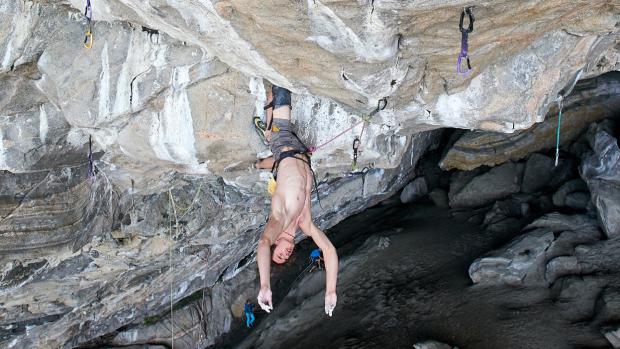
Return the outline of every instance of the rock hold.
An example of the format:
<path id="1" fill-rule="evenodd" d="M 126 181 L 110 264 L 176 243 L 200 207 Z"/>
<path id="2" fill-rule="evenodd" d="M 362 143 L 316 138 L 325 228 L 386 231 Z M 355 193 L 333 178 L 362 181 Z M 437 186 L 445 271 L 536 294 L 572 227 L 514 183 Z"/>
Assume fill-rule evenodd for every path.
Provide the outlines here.
<path id="1" fill-rule="evenodd" d="M 476 207 L 486 205 L 511 194 L 519 192 L 523 165 L 510 162 L 494 168 L 481 175 L 475 177 L 468 181 L 464 185 L 453 182 L 451 183 L 449 195 L 450 206 L 454 208 L 463 207 Z"/>
<path id="2" fill-rule="evenodd" d="M 583 179 L 587 184 L 592 196 L 592 201 L 596 208 L 599 221 L 607 238 L 611 238 L 620 236 L 620 202 L 618 199 L 620 196 L 620 150 L 616 139 L 595 125 L 589 132 L 592 135 L 589 140 L 594 152 L 583 160 L 580 169 L 580 173 Z"/>
<path id="3" fill-rule="evenodd" d="M 428 194 L 428 191 L 425 179 L 424 177 L 419 177 L 414 180 L 405 186 L 400 196 L 401 202 L 406 203 L 414 202 L 422 198 Z"/>
<path id="4" fill-rule="evenodd" d="M 591 272 L 593 267 L 585 263 L 580 262 L 575 253 L 575 247 L 586 244 L 592 244 L 600 239 L 600 233 L 593 219 L 583 215 L 575 215 L 571 216 L 554 213 L 540 218 L 525 228 L 526 233 L 516 238 L 503 248 L 494 252 L 490 256 L 480 258 L 473 262 L 468 270 L 473 283 L 486 284 L 529 285 L 539 285 L 546 286 L 553 283 L 560 276 L 579 274 L 583 272 Z"/>

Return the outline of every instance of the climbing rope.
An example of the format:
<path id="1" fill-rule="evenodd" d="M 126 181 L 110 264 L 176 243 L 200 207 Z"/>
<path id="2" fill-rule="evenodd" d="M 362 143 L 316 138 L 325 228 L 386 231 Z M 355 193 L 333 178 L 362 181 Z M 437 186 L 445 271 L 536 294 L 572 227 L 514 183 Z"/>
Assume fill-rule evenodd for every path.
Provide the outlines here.
<path id="1" fill-rule="evenodd" d="M 461 75 L 467 75 L 472 70 L 468 53 L 468 35 L 473 32 L 474 28 L 474 23 L 475 19 L 473 13 L 473 7 L 468 7 L 463 9 L 460 17 L 459 28 L 462 34 L 461 41 L 461 50 L 457 60 L 457 73 Z M 464 71 L 461 71 L 462 58 L 465 58 L 467 63 L 468 70 Z M 469 22 L 468 28 L 464 28 L 463 25 L 465 14 L 469 15 L 468 16 Z"/>
<path id="2" fill-rule="evenodd" d="M 322 148 L 333 141 L 337 139 L 341 136 L 350 131 L 359 125 L 363 123 L 369 122 L 372 116 L 373 116 L 378 112 L 384 109 L 387 105 L 387 98 L 385 97 L 378 101 L 378 105 L 376 109 L 375 109 L 360 121 L 354 125 L 347 129 L 341 132 L 332 138 L 325 142 L 317 146 L 312 146 L 308 148 L 309 153 L 314 153 L 321 148 Z"/>
<path id="3" fill-rule="evenodd" d="M 571 93 L 573 89 L 580 77 L 584 69 L 580 69 L 577 73 L 571 84 L 567 90 L 563 93 L 560 91 L 557 98 L 558 112 L 558 120 L 556 134 L 556 140 L 555 163 L 555 167 L 557 167 L 559 162 L 560 137 L 561 121 L 563 105 L 563 100 Z"/>
<path id="4" fill-rule="evenodd" d="M 174 276 L 172 260 L 173 250 L 173 242 L 174 244 L 172 225 L 172 215 L 170 215 L 169 226 L 169 237 L 170 241 L 169 246 L 169 269 L 171 277 L 170 286 L 170 313 L 171 335 L 171 347 L 174 348 L 174 330 L 173 307 L 173 294 Z M 175 224 L 175 237 L 178 236 L 178 222 L 176 208 L 174 200 L 172 196 L 171 189 L 168 190 L 169 200 L 169 206 L 174 214 Z"/>
<path id="5" fill-rule="evenodd" d="M 292 288 L 302 275 L 308 271 L 310 267 L 315 263 L 311 262 L 307 267 L 300 272 L 297 276 L 290 284 L 287 290 L 284 294 L 285 298 L 286 297 Z"/>
<path id="6" fill-rule="evenodd" d="M 92 152 L 92 136 L 89 135 L 89 150 L 88 159 L 89 163 L 88 172 L 88 177 L 89 179 L 93 177 L 94 175 L 93 157 Z"/>
<path id="7" fill-rule="evenodd" d="M 84 40 L 84 47 L 88 49 L 92 48 L 93 43 L 92 24 L 91 25 L 92 17 L 92 9 L 90 0 L 87 0 L 86 5 L 84 12 L 84 15 L 86 19 L 87 23 L 87 27 Z"/>
<path id="8" fill-rule="evenodd" d="M 197 190 L 195 195 L 191 203 L 184 211 L 180 218 L 178 215 L 177 205 L 174 200 L 171 189 L 168 190 L 169 202 L 169 209 L 173 214 L 170 215 L 169 226 L 169 237 L 170 241 L 169 248 L 169 268 L 172 278 L 170 282 L 170 312 L 171 334 L 171 347 L 174 348 L 174 336 L 175 338 L 174 330 L 173 307 L 174 277 L 173 266 L 172 262 L 174 238 L 177 238 L 179 234 L 179 221 L 183 220 L 184 218 L 192 209 L 197 201 L 203 185 L 203 183 L 201 183 Z M 172 219 L 174 218 L 175 230 L 173 238 Z M 132 192 L 133 190 L 133 179 L 132 181 Z"/>

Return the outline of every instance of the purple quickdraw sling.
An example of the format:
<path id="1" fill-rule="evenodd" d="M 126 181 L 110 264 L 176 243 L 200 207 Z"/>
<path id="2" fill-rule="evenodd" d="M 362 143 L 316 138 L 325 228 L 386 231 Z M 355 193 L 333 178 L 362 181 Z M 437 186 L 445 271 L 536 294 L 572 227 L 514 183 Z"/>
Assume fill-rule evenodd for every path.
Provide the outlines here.
<path id="1" fill-rule="evenodd" d="M 474 28 L 474 23 L 475 19 L 471 7 L 466 7 L 462 12 L 460 17 L 459 28 L 461 32 L 462 36 L 461 43 L 461 50 L 457 60 L 457 73 L 461 75 L 466 75 L 472 70 L 468 53 L 468 37 L 469 33 L 473 32 Z M 468 70 L 464 71 L 461 71 L 462 58 L 465 58 L 467 63 Z M 464 28 L 463 25 L 465 14 L 467 14 L 469 19 L 469 23 L 468 28 Z"/>

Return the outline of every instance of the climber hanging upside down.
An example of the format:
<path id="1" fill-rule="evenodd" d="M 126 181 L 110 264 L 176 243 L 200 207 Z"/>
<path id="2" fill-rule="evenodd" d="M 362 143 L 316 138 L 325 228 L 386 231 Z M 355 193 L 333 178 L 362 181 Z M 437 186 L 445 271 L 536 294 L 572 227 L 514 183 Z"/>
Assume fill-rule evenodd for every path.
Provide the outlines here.
<path id="1" fill-rule="evenodd" d="M 281 264 L 287 261 L 295 247 L 295 235 L 298 226 L 303 233 L 310 237 L 323 252 L 326 274 L 325 313 L 331 316 L 337 301 L 336 288 L 338 269 L 338 257 L 335 248 L 327 236 L 313 224 L 311 214 L 311 194 L 313 178 L 308 150 L 292 131 L 291 114 L 291 95 L 289 90 L 273 85 L 269 106 L 274 110 L 267 110 L 268 125 L 273 123 L 272 132 L 266 134 L 273 156 L 257 163 L 258 168 L 276 170 L 277 186 L 273 194 L 269 217 L 261 239 L 258 244 L 257 257 L 260 279 L 260 290 L 258 296 L 258 302 L 262 309 L 268 312 L 273 309 L 270 281 L 270 261 Z M 271 254 L 270 250 L 272 245 L 276 245 Z"/>

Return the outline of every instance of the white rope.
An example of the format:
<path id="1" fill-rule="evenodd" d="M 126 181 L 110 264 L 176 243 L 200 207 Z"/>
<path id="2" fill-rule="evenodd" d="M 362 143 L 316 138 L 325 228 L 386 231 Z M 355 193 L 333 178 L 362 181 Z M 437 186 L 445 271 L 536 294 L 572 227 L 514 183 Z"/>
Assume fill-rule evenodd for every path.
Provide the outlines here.
<path id="1" fill-rule="evenodd" d="M 171 345 L 172 349 L 174 349 L 174 329 L 173 306 L 173 294 L 174 274 L 172 262 L 172 257 L 174 240 L 172 234 L 172 216 L 169 221 L 169 235 L 170 239 L 169 250 L 169 271 L 171 276 L 170 287 L 170 311 L 171 333 Z M 168 190 L 170 207 L 174 214 L 175 224 L 175 237 L 178 236 L 178 222 L 175 203 L 172 196 L 171 189 Z"/>
<path id="2" fill-rule="evenodd" d="M 173 299 L 174 286 L 174 274 L 172 260 L 174 239 L 179 236 L 179 220 L 184 218 L 191 210 L 197 201 L 203 184 L 201 183 L 190 205 L 181 216 L 180 218 L 178 217 L 176 204 L 172 195 L 172 189 L 168 189 L 169 201 L 169 208 L 171 215 L 169 222 L 169 236 L 170 240 L 169 249 L 169 271 L 171 276 L 170 287 L 170 312 L 171 334 L 171 347 L 174 349 L 174 339 L 175 335 L 174 330 L 173 305 L 174 303 Z M 175 230 L 173 238 L 172 220 L 172 215 L 174 218 Z"/>
<path id="3" fill-rule="evenodd" d="M 577 73 L 570 86 L 565 93 L 559 93 L 556 100 L 558 107 L 558 120 L 556 134 L 556 142 L 555 163 L 555 167 L 557 167 L 559 162 L 560 134 L 562 112 L 564 99 L 571 93 L 576 84 L 580 77 L 583 72 L 583 67 Z"/>

